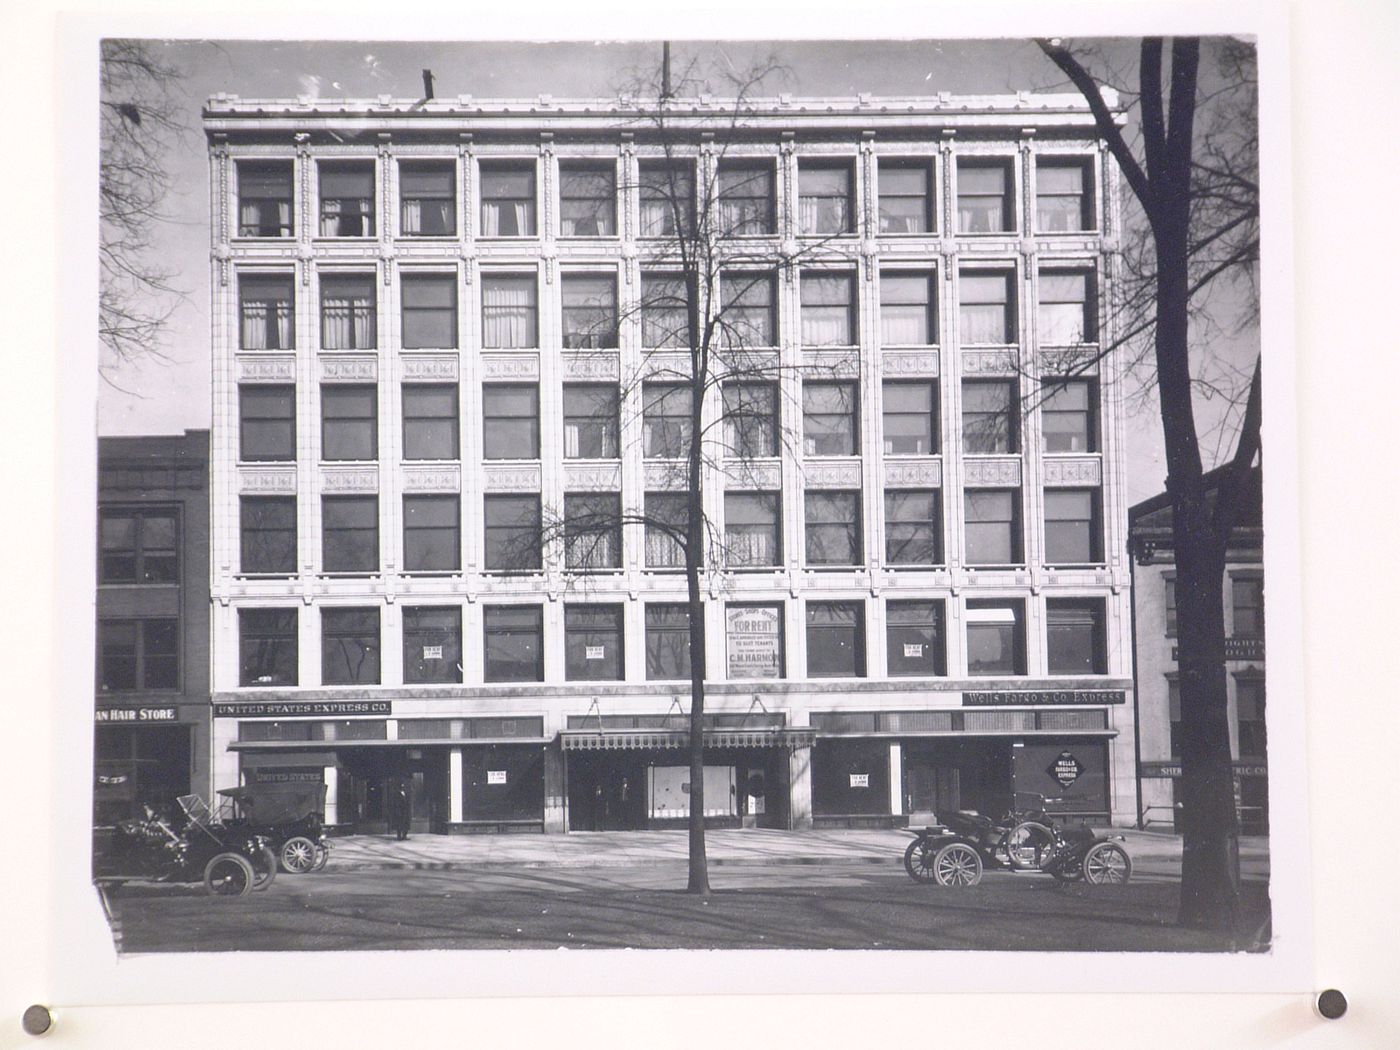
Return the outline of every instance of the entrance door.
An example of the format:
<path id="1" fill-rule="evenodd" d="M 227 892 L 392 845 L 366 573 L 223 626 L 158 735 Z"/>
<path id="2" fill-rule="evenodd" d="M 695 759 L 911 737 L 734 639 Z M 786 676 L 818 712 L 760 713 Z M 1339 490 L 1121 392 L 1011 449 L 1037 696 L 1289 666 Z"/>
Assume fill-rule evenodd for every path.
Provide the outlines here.
<path id="1" fill-rule="evenodd" d="M 905 767 L 905 804 L 907 813 L 930 812 L 940 815 L 960 809 L 960 773 L 957 767 L 936 764 L 926 760 L 909 762 Z"/>

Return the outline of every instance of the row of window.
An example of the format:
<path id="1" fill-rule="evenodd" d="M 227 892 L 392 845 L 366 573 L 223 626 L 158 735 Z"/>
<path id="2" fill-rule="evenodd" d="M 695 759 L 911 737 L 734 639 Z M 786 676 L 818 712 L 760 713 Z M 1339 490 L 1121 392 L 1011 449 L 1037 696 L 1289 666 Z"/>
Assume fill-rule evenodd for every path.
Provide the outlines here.
<path id="1" fill-rule="evenodd" d="M 1068 345 L 1095 341 L 1098 333 L 1095 271 L 1078 266 L 1039 270 L 1038 338 L 1041 345 Z M 1006 269 L 959 269 L 957 318 L 960 341 L 968 345 L 1008 345 L 1018 341 L 1015 276 Z M 375 349 L 379 343 L 377 282 L 372 274 L 334 273 L 320 275 L 320 347 L 329 350 Z M 778 346 L 776 275 L 771 271 L 729 271 L 721 274 L 716 312 L 719 338 L 725 345 Z M 799 283 L 801 342 L 804 347 L 854 346 L 859 344 L 858 282 L 851 272 L 803 271 Z M 401 348 L 406 349 L 454 349 L 458 347 L 458 280 L 454 274 L 408 273 L 400 277 Z M 566 273 L 561 276 L 559 321 L 564 348 L 618 348 L 620 321 L 616 274 Z M 881 273 L 878 304 L 882 346 L 920 346 L 938 344 L 937 283 L 932 270 L 901 270 Z M 489 272 L 481 276 L 482 347 L 486 349 L 531 349 L 540 347 L 537 275 Z M 290 350 L 296 347 L 293 276 L 279 273 L 242 273 L 239 279 L 239 347 L 244 350 Z M 674 273 L 643 273 L 638 310 L 642 345 L 659 349 L 690 346 L 685 279 Z"/>
<path id="2" fill-rule="evenodd" d="M 325 461 L 374 461 L 380 456 L 378 388 L 367 384 L 328 384 L 321 386 L 321 459 Z M 536 460 L 541 458 L 539 385 L 491 383 L 482 385 L 482 457 L 487 460 Z M 459 387 L 454 384 L 403 384 L 402 389 L 402 455 L 405 460 L 460 460 L 461 454 Z M 841 381 L 803 381 L 800 445 L 805 456 L 853 456 L 861 454 L 860 399 L 858 383 Z M 961 382 L 961 450 L 970 455 L 1019 453 L 1021 445 L 1019 384 L 1015 380 L 971 379 Z M 296 390 L 290 385 L 249 384 L 239 387 L 239 460 L 246 462 L 290 461 L 296 459 Z M 783 432 L 777 383 L 730 383 L 722 391 L 722 439 L 725 456 L 736 459 L 772 458 L 781 455 Z M 619 387 L 587 383 L 562 386 L 564 459 L 619 459 L 622 428 Z M 882 382 L 880 412 L 885 455 L 931 455 L 940 452 L 937 384 L 931 380 Z M 1043 380 L 1040 393 L 1042 451 L 1048 454 L 1098 451 L 1097 390 L 1092 380 Z M 688 455 L 692 436 L 692 388 L 686 384 L 644 383 L 642 389 L 642 453 L 647 459 L 676 459 Z"/>
<path id="3" fill-rule="evenodd" d="M 702 220 L 705 231 L 717 236 L 763 236 L 777 233 L 776 162 L 770 159 L 721 160 L 712 186 L 698 185 L 692 161 L 641 161 L 638 180 L 640 237 L 693 236 Z M 955 162 L 957 231 L 965 234 L 1014 232 L 1017 228 L 1015 166 L 1011 157 L 961 157 Z M 317 165 L 318 235 L 327 238 L 373 238 L 377 225 L 374 160 L 318 160 Z M 480 237 L 538 237 L 539 198 L 536 161 L 481 161 L 479 170 Z M 456 168 L 453 160 L 399 160 L 399 236 L 448 237 L 458 234 Z M 560 160 L 558 184 L 560 237 L 617 237 L 618 191 L 614 162 Z M 936 231 L 935 166 L 931 158 L 880 158 L 876 178 L 877 221 L 880 234 L 924 234 Z M 796 225 L 804 236 L 837 236 L 857 232 L 854 159 L 799 160 Z M 1036 159 L 1035 225 L 1039 233 L 1084 231 L 1096 228 L 1092 158 L 1041 156 Z M 291 161 L 245 160 L 237 162 L 238 236 L 281 239 L 293 235 L 295 216 L 293 166 Z M 713 213 L 702 204 L 714 199 Z"/>
<path id="4" fill-rule="evenodd" d="M 624 516 L 618 493 L 565 494 L 562 518 L 546 525 L 537 495 L 486 495 L 483 501 L 484 566 L 490 572 L 541 572 L 546 538 L 562 537 L 566 568 L 584 571 L 622 569 L 624 520 L 639 520 L 634 513 Z M 321 498 L 321 569 L 328 573 L 371 574 L 380 570 L 379 497 L 374 495 L 328 495 Z M 727 568 L 773 568 L 783 562 L 783 527 L 780 495 L 775 492 L 726 492 L 724 499 L 723 550 L 717 553 Z M 453 572 L 461 570 L 461 501 L 458 495 L 407 495 L 403 497 L 403 569 L 407 572 Z M 245 496 L 240 499 L 240 572 L 252 575 L 288 575 L 296 573 L 297 511 L 294 496 Z M 812 567 L 853 567 L 865 564 L 860 492 L 807 490 L 804 499 L 805 564 Z M 941 494 L 937 489 L 886 491 L 884 555 L 888 567 L 944 565 Z M 968 490 L 964 497 L 965 565 L 1008 566 L 1025 563 L 1019 489 Z M 1096 489 L 1045 490 L 1044 563 L 1065 566 L 1102 564 L 1103 552 L 1100 498 Z M 685 566 L 686 496 L 675 493 L 646 493 L 641 515 L 647 569 L 677 569 Z"/>
<path id="5" fill-rule="evenodd" d="M 494 605 L 483 607 L 483 681 L 488 682 L 544 682 L 544 617 L 541 605 Z M 564 609 L 564 679 L 570 681 L 622 681 L 625 677 L 624 606 L 616 604 L 567 604 Z M 381 628 L 379 607 L 321 608 L 322 685 L 381 684 Z M 410 684 L 463 682 L 462 613 L 457 605 L 403 608 L 403 681 Z M 885 603 L 887 672 L 890 677 L 947 675 L 947 641 L 943 600 L 900 600 Z M 298 609 L 253 608 L 239 610 L 241 686 L 294 686 L 298 684 Z M 864 602 L 806 602 L 806 677 L 867 677 Z M 969 600 L 966 606 L 967 673 L 974 676 L 1026 675 L 1024 604 L 1021 600 Z M 1106 674 L 1104 602 L 1097 599 L 1047 599 L 1046 606 L 1047 668 L 1054 675 Z M 727 678 L 732 679 L 787 677 L 782 604 L 727 604 Z M 644 613 L 646 678 L 679 682 L 690 677 L 689 613 L 685 603 L 646 603 Z M 127 635 L 107 646 L 108 632 L 130 624 L 103 624 L 103 688 L 117 689 L 106 671 L 109 650 L 115 667 L 125 667 Z"/>

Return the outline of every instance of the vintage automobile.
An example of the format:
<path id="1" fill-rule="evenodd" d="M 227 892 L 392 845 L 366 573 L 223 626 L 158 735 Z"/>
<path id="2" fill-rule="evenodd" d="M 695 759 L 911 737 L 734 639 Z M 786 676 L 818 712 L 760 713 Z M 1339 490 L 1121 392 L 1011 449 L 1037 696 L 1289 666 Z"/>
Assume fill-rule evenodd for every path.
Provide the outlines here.
<path id="1" fill-rule="evenodd" d="M 925 823 L 905 829 L 915 837 L 906 850 L 903 862 L 909 875 L 917 881 L 952 887 L 977 885 L 985 868 L 1007 868 L 1019 871 L 1041 871 L 1060 881 L 1080 881 L 1096 885 L 1128 882 L 1133 866 L 1120 835 L 1102 836 L 1085 827 L 1059 827 L 1052 823 L 1045 811 L 1046 798 L 1037 795 L 1038 805 L 1021 813 L 1009 812 L 998 821 L 974 811 L 953 811 L 940 824 L 931 813 Z"/>
<path id="2" fill-rule="evenodd" d="M 283 871 L 298 874 L 321 870 L 327 863 L 330 848 L 322 826 L 326 789 L 324 784 L 291 782 L 250 785 L 220 790 L 222 822 L 229 827 L 242 827 L 266 838 L 277 857 Z"/>
<path id="3" fill-rule="evenodd" d="M 277 860 L 266 839 L 249 829 L 226 827 L 208 819 L 208 810 L 199 796 L 182 796 L 178 800 L 184 820 L 167 820 L 146 806 L 141 817 L 117 823 L 107 838 L 94 840 L 94 882 L 104 886 L 118 886 L 130 881 L 201 882 L 210 895 L 241 896 L 270 885 L 276 874 Z"/>

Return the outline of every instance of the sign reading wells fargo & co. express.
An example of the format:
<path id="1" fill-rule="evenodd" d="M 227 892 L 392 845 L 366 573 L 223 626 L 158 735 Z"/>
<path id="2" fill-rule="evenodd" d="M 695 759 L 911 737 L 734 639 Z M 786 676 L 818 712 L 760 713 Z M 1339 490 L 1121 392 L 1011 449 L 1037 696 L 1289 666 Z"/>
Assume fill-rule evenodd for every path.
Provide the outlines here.
<path id="1" fill-rule="evenodd" d="M 1124 704 L 1126 700 L 1125 690 L 1030 690 L 1026 691 L 966 691 L 962 694 L 964 706 L 1026 706 L 1049 705 L 1103 705 Z"/>
<path id="2" fill-rule="evenodd" d="M 391 715 L 391 702 L 387 700 L 367 701 L 319 701 L 215 703 L 214 716 L 246 718 L 369 715 Z"/>
<path id="3" fill-rule="evenodd" d="M 178 714 L 175 707 L 140 707 L 138 708 L 97 708 L 95 712 L 95 721 L 99 723 L 168 722 L 178 722 Z"/>

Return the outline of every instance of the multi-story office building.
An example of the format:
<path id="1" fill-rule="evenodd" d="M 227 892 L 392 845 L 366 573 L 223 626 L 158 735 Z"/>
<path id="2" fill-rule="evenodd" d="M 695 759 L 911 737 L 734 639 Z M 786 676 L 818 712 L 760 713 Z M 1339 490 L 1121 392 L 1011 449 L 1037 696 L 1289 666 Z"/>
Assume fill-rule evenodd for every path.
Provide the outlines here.
<path id="1" fill-rule="evenodd" d="M 1162 493 L 1131 507 L 1129 513 L 1129 540 L 1132 556 L 1136 660 L 1136 720 L 1140 737 L 1141 824 L 1145 826 L 1176 826 L 1175 780 L 1181 776 L 1181 729 L 1177 671 L 1175 567 L 1170 495 Z M 1262 834 L 1268 831 L 1267 749 L 1265 723 L 1265 674 L 1262 469 L 1255 467 L 1226 554 L 1225 608 L 1228 717 L 1238 819 L 1244 834 Z M 1206 477 L 1211 485 L 1219 476 L 1219 469 Z"/>
<path id="2" fill-rule="evenodd" d="M 101 438 L 98 453 L 99 524 L 95 730 L 95 821 L 104 825 L 140 812 L 138 806 L 173 807 L 176 796 L 207 785 L 209 777 L 209 554 L 208 431 L 188 431 L 182 436 Z"/>
<path id="3" fill-rule="evenodd" d="M 214 767 L 219 784 L 273 777 L 325 780 L 331 824 L 383 829 L 386 784 L 408 780 L 419 829 L 572 829 L 660 825 L 686 814 L 688 667 L 684 576 L 666 531 L 642 523 L 674 514 L 689 359 L 649 290 L 675 286 L 675 223 L 711 220 L 721 265 L 712 305 L 767 378 L 708 391 L 706 511 L 717 538 L 706 581 L 708 812 L 715 820 L 775 826 L 903 821 L 912 810 L 999 807 L 1012 790 L 1045 793 L 1060 812 L 1131 821 L 1135 811 L 1122 430 L 1104 312 L 1117 232 L 1116 172 L 1077 96 L 776 99 L 747 105 L 736 122 L 721 99 L 674 102 L 663 130 L 638 107 L 615 101 L 210 100 L 204 115 L 212 166 Z M 624 523 L 581 539 L 577 524 L 612 515 Z"/>

